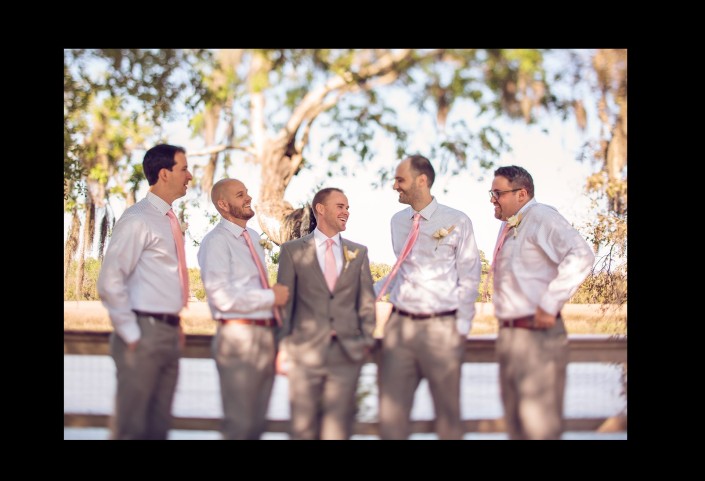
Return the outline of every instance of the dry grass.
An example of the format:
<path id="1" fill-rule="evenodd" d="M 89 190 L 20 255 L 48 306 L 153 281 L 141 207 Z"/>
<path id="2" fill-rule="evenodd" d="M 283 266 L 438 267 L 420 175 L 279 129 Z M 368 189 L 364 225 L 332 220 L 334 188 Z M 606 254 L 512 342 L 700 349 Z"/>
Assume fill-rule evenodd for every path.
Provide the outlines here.
<path id="1" fill-rule="evenodd" d="M 627 335 L 627 306 L 607 306 L 588 304 L 567 304 L 562 311 L 569 334 L 602 334 Z M 64 301 L 64 330 L 112 331 L 112 327 L 106 310 L 99 301 Z M 211 334 L 215 332 L 216 324 L 212 319 L 206 302 L 190 302 L 188 309 L 182 311 L 182 319 L 185 332 L 189 334 Z M 493 312 L 493 305 L 478 303 L 476 307 L 476 316 L 474 320 L 471 335 L 492 334 L 497 333 L 497 322 Z"/>

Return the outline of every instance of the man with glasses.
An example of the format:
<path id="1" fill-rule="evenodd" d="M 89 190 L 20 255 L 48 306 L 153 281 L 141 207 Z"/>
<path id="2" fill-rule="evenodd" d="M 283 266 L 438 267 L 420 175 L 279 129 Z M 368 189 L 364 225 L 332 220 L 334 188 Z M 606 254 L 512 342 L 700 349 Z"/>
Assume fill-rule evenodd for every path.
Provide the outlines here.
<path id="1" fill-rule="evenodd" d="M 534 187 L 531 175 L 523 167 L 509 166 L 496 169 L 489 200 L 494 205 L 494 216 L 503 222 L 495 249 L 492 267 L 494 278 L 493 302 L 499 326 L 496 348 L 500 369 L 501 395 L 510 439 L 560 439 L 563 429 L 563 403 L 568 355 L 568 341 L 560 310 L 575 292 L 591 270 L 595 257 L 590 247 L 570 223 L 551 206 L 538 203 L 534 198 Z"/>

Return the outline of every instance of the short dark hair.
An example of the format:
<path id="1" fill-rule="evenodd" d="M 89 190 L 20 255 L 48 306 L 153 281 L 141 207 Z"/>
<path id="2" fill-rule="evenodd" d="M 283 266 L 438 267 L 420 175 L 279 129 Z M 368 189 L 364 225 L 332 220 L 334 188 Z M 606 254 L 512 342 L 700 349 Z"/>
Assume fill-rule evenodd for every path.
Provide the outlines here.
<path id="1" fill-rule="evenodd" d="M 411 168 L 417 173 L 417 176 L 423 174 L 427 176 L 429 189 L 433 185 L 435 178 L 435 171 L 431 163 L 428 159 L 423 156 L 419 155 L 413 155 L 409 156 Z"/>
<path id="2" fill-rule="evenodd" d="M 336 191 L 344 194 L 343 190 L 338 188 L 332 187 L 327 187 L 329 188 L 324 188 L 320 190 L 315 194 L 311 204 L 315 219 L 317 219 L 316 205 L 319 203 L 324 203 L 332 192 Z"/>
<path id="3" fill-rule="evenodd" d="M 156 184 L 160 170 L 164 168 L 171 171 L 175 163 L 175 154 L 179 153 L 187 153 L 183 147 L 166 144 L 160 144 L 153 147 L 146 152 L 143 161 L 143 170 L 150 186 Z"/>
<path id="4" fill-rule="evenodd" d="M 534 198 L 534 186 L 532 177 L 526 169 L 513 165 L 512 166 L 500 167 L 494 173 L 495 177 L 500 176 L 507 178 L 513 188 L 523 188 L 527 191 L 529 198 Z"/>

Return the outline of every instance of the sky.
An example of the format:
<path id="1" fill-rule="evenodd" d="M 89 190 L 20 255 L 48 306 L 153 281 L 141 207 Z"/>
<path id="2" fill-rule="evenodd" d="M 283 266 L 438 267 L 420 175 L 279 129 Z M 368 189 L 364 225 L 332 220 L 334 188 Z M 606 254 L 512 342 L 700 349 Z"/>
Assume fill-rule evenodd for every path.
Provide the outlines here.
<path id="1" fill-rule="evenodd" d="M 371 185 L 379 182 L 378 172 L 381 167 L 393 172 L 400 160 L 390 139 L 376 135 L 373 144 L 375 154 L 371 162 L 360 164 L 343 152 L 341 161 L 354 175 L 328 177 L 326 154 L 319 147 L 330 132 L 318 122 L 312 127 L 309 145 L 304 152 L 309 167 L 293 178 L 285 193 L 285 199 L 296 208 L 310 201 L 318 187 L 339 187 L 346 193 L 350 207 L 350 216 L 343 236 L 368 247 L 370 261 L 393 265 L 396 259 L 391 244 L 390 218 L 408 205 L 398 203 L 398 193 L 393 190 L 391 180 L 378 189 Z M 500 119 L 493 122 L 493 126 L 502 131 L 513 151 L 501 154 L 495 166 L 518 165 L 527 169 L 534 179 L 536 201 L 554 206 L 570 223 L 579 228 L 594 215 L 584 189 L 586 178 L 597 169 L 588 162 L 576 161 L 580 147 L 590 138 L 595 138 L 596 122 L 589 122 L 587 133 L 579 133 L 572 118 L 564 122 L 539 111 L 540 123 L 530 126 L 521 121 L 515 122 Z M 436 135 L 436 128 L 430 115 L 420 116 L 409 111 L 409 101 L 402 89 L 392 89 L 386 93 L 386 101 L 399 112 L 398 121 L 411 134 L 407 152 L 428 156 L 436 170 L 436 179 L 431 192 L 439 202 L 464 212 L 471 218 L 478 248 L 490 259 L 501 223 L 494 218 L 492 205 L 488 198 L 494 171 L 483 171 L 470 160 L 468 169 L 456 175 L 440 175 L 438 159 L 429 157 L 430 147 Z M 183 200 L 196 200 L 199 207 L 187 207 L 188 223 L 186 250 L 188 267 L 198 267 L 196 245 L 213 226 L 208 224 L 208 218 L 217 214 L 207 194 L 197 199 L 192 192 L 174 202 L 175 210 Z M 167 142 L 185 147 L 191 173 L 195 165 L 204 165 L 209 157 L 187 155 L 204 147 L 201 138 L 192 138 L 186 119 L 166 124 L 164 135 Z M 244 161 L 238 152 L 232 152 L 232 164 L 226 175 L 243 181 L 252 197 L 255 213 L 258 207 L 260 184 L 260 166 Z M 474 104 L 452 108 L 447 124 L 451 125 L 455 119 L 475 120 Z M 110 204 L 118 219 L 124 210 L 124 203 L 114 195 Z M 145 180 L 137 193 L 137 201 L 145 197 L 148 187 Z M 262 233 L 256 214 L 247 225 Z M 64 240 L 67 235 L 69 216 L 64 215 Z M 141 161 L 145 152 L 135 152 L 133 158 Z M 595 118 L 592 106 L 587 104 L 589 118 Z M 216 172 L 216 181 L 225 175 L 220 167 Z"/>
<path id="2" fill-rule="evenodd" d="M 350 209 L 350 215 L 344 237 L 367 246 L 371 262 L 393 265 L 396 259 L 391 244 L 390 220 L 393 215 L 408 206 L 398 202 L 398 193 L 392 189 L 392 181 L 377 189 L 371 185 L 378 181 L 377 172 L 380 166 L 395 168 L 401 159 L 396 158 L 392 144 L 384 139 L 377 139 L 375 146 L 378 152 L 371 163 L 363 165 L 348 160 L 355 168 L 355 176 L 326 176 L 326 160 L 315 161 L 315 154 L 307 155 L 313 166 L 294 177 L 285 194 L 285 199 L 295 207 L 310 201 L 317 186 L 342 188 L 348 198 Z M 527 169 L 534 179 L 536 201 L 554 206 L 570 222 L 578 227 L 591 217 L 590 204 L 584 192 L 585 179 L 595 169 L 588 164 L 575 161 L 579 146 L 585 141 L 570 122 L 562 123 L 555 120 L 547 133 L 540 127 L 520 123 L 503 126 L 509 135 L 507 139 L 514 151 L 502 155 L 496 165 L 518 165 Z M 439 175 L 437 162 L 431 158 L 438 175 L 431 191 L 439 202 L 465 212 L 471 219 L 478 247 L 490 259 L 501 222 L 495 219 L 488 192 L 493 178 L 492 171 L 482 172 L 475 165 L 457 175 Z M 208 197 L 200 197 L 198 208 L 188 207 L 187 262 L 188 267 L 198 267 L 196 241 L 200 241 L 212 227 L 207 217 L 217 213 Z M 190 169 L 207 161 L 205 156 L 188 157 L 188 152 L 203 148 L 201 139 L 192 139 L 184 123 L 168 124 L 166 131 L 168 142 L 185 147 Z M 260 182 L 260 166 L 251 163 L 234 161 L 227 175 L 243 181 L 253 199 L 254 210 L 257 211 Z M 425 139 L 420 137 L 410 145 L 409 152 L 418 152 L 424 155 Z M 248 226 L 261 233 L 261 228 L 256 215 L 248 222 Z M 125 205 L 113 201 L 114 214 L 119 218 Z M 136 195 L 138 201 L 146 196 L 147 186 L 145 181 Z M 174 206 L 192 196 L 188 195 L 174 202 Z M 317 140 L 312 136 L 312 144 Z"/>

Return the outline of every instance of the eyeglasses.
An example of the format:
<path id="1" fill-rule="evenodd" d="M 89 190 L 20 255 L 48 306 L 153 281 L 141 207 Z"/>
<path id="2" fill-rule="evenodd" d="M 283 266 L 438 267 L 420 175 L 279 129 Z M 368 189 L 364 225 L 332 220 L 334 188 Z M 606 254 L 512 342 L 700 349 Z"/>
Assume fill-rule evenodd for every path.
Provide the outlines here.
<path id="1" fill-rule="evenodd" d="M 503 191 L 496 190 L 490 190 L 489 192 L 491 199 L 493 198 L 497 200 L 498 200 L 501 195 L 501 194 L 511 192 L 522 190 L 522 188 L 518 188 L 516 189 L 507 190 Z"/>

